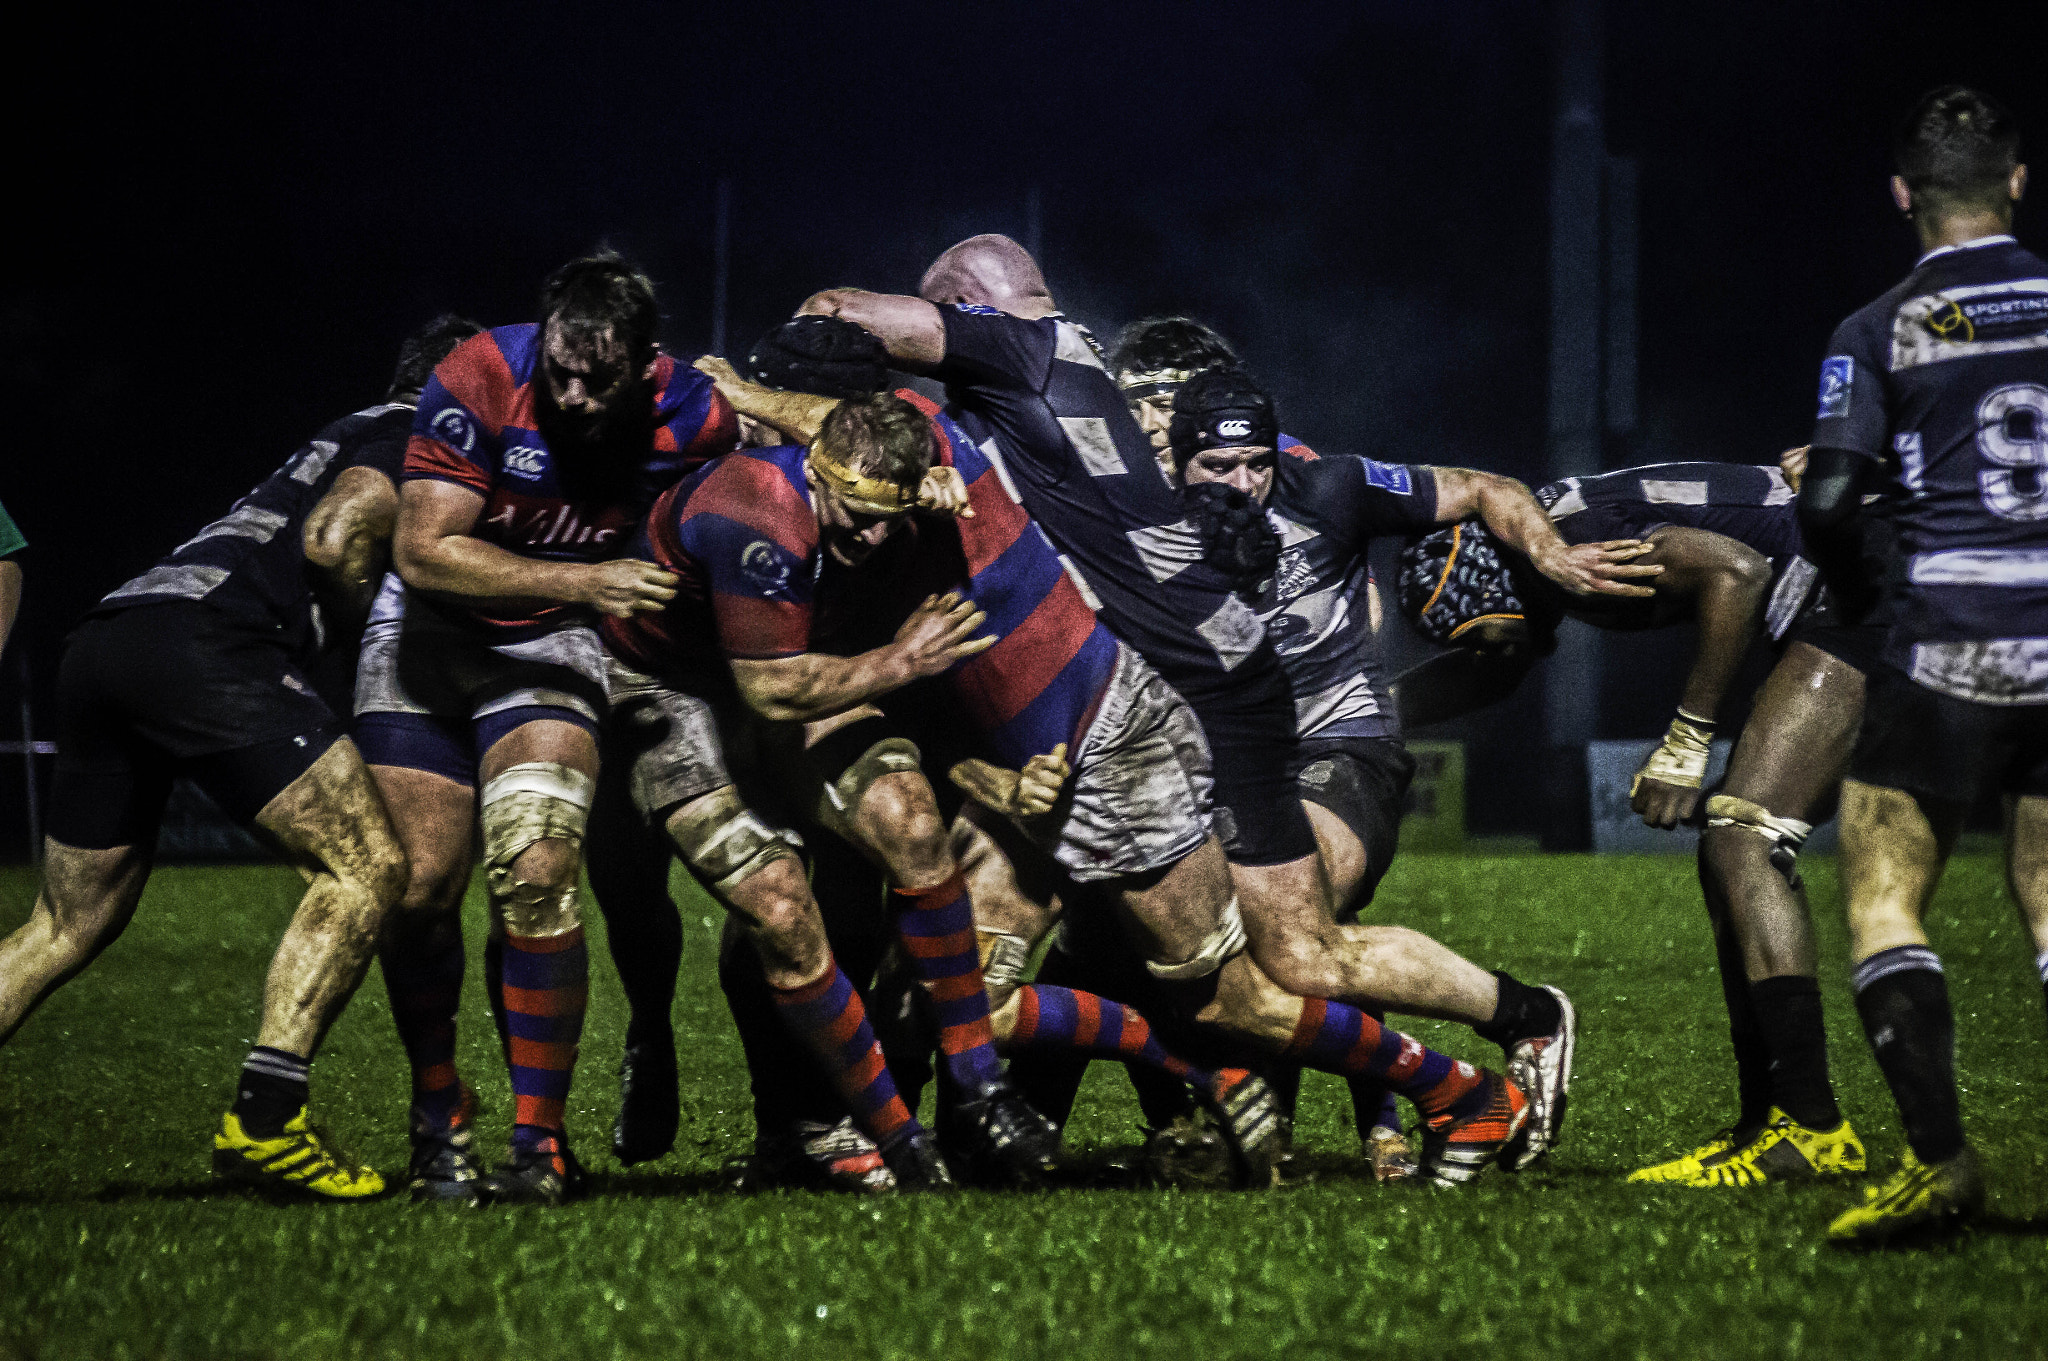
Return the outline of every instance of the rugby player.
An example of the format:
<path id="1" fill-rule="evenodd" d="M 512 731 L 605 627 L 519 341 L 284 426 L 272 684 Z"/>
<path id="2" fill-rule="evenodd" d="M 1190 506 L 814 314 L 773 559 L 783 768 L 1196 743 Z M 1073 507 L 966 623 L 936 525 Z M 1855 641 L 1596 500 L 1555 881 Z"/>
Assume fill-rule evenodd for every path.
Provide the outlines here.
<path id="1" fill-rule="evenodd" d="M 605 707 L 605 660 L 594 617 L 658 609 L 674 596 L 674 577 L 649 563 L 616 556 L 662 488 L 735 442 L 734 416 L 705 378 L 658 351 L 653 285 L 615 254 L 572 260 L 545 281 L 538 322 L 497 328 L 468 340 L 438 366 L 423 395 L 406 455 L 394 547 L 395 572 L 385 577 L 365 639 L 356 690 L 357 736 L 402 835 L 413 878 L 382 959 L 413 1075 L 411 1185 L 417 1198 L 557 1202 L 580 1193 L 582 1174 L 567 1141 L 563 1114 L 587 1000 L 587 961 L 577 891 L 580 850 L 598 764 L 596 729 Z M 515 1103 L 510 1155 L 488 1179 L 479 1178 L 470 1145 L 470 1098 L 453 1065 L 455 1016 L 464 966 L 458 914 L 479 821 L 492 924 L 485 954 L 487 981 L 505 1045 Z"/>
<path id="2" fill-rule="evenodd" d="M 81 970 L 126 928 L 148 877 L 165 802 L 174 776 L 190 778 L 233 818 L 260 833 L 309 883 L 267 974 L 260 1030 L 214 1144 L 214 1174 L 267 1191 L 333 1200 L 361 1200 L 385 1189 L 377 1172 L 347 1161 L 307 1120 L 309 1069 L 326 1031 L 362 979 L 386 915 L 405 887 L 406 861 L 361 756 L 312 679 L 328 640 L 352 641 L 360 632 L 367 585 L 378 577 L 396 506 L 392 491 L 421 387 L 432 368 L 475 325 L 443 317 L 406 342 L 385 401 L 328 425 L 230 510 L 152 568 L 107 595 L 70 637 L 59 674 L 58 754 L 47 824 L 43 885 L 29 921 L 0 943 L 0 1043 L 55 988 Z M 361 498 L 371 510 L 343 517 L 335 508 Z"/>
<path id="3" fill-rule="evenodd" d="M 2048 982 L 2048 610 L 2048 263 L 2017 245 L 2010 228 L 2027 180 L 2015 121 L 1982 93 L 1952 85 L 1924 95 L 1897 134 L 1892 197 L 1913 226 L 1922 253 L 1906 279 L 1838 326 L 1823 365 L 1820 404 L 1797 512 L 1830 587 L 1849 594 L 1868 590 L 1854 531 L 1866 487 L 1889 485 L 1902 494 L 1889 506 L 1905 568 L 1842 794 L 1842 864 L 1858 1015 L 1901 1114 L 1909 1147 L 1899 1170 L 1830 1224 L 1829 1238 L 1848 1245 L 1878 1244 L 1909 1230 L 1939 1231 L 1977 1214 L 1986 1196 L 1983 1173 L 1962 1129 L 1954 1069 L 1955 1024 L 1941 963 L 1924 929 L 1923 916 L 1971 803 L 1991 781 L 2006 795 L 2008 877 Z"/>
<path id="4" fill-rule="evenodd" d="M 919 299 L 832 289 L 807 301 L 802 311 L 851 319 L 883 340 L 894 363 L 945 379 L 959 419 L 980 447 L 995 448 L 998 466 L 1026 509 L 1068 562 L 1111 628 L 1188 700 L 1205 731 L 1215 774 L 1216 822 L 1230 851 L 1217 907 L 1241 895 L 1261 978 L 1310 998 L 1340 996 L 1497 1027 L 1518 1045 L 1556 1038 L 1563 1021 L 1553 994 L 1480 971 L 1418 933 L 1385 931 L 1370 946 L 1335 925 L 1310 826 L 1286 769 L 1294 743 L 1293 695 L 1255 612 L 1237 596 L 1235 578 L 1205 559 L 1203 543 L 1163 477 L 1086 332 L 1058 313 L 1033 260 L 1009 238 L 986 235 L 953 246 L 927 272 Z M 1574 554 L 1575 585 L 1603 582 L 1616 566 L 1592 550 Z M 1239 929 L 1224 915 L 1214 943 L 1234 948 Z M 1554 1069 L 1564 1046 L 1549 1045 Z"/>
<path id="5" fill-rule="evenodd" d="M 1653 464 L 1549 484 L 1535 492 L 1568 541 L 1590 541 L 1626 533 L 1651 545 L 1645 560 L 1665 567 L 1653 599 L 1630 605 L 1564 600 L 1548 592 L 1478 525 L 1439 531 L 1403 552 L 1400 601 L 1425 635 L 1458 649 L 1405 674 L 1396 687 L 1408 721 L 1438 721 L 1481 697 L 1496 697 L 1548 649 L 1561 613 L 1622 634 L 1695 620 L 1699 644 L 1674 719 L 1632 783 L 1632 805 L 1648 825 L 1669 828 L 1697 811 L 1715 725 L 1743 659 L 1760 635 L 1781 652 L 1744 725 L 1720 789 L 1707 799 L 1698 862 L 1735 1057 L 1739 1108 L 1734 1120 L 1689 1153 L 1636 1170 L 1630 1180 L 1717 1189 L 1862 1171 L 1865 1152 L 1837 1103 L 1828 1071 L 1815 938 L 1795 857 L 1833 801 L 1857 722 L 1879 628 L 1850 618 L 1818 584 L 1792 506 L 1805 450 L 1791 450 L 1775 466 L 1709 463 Z"/>

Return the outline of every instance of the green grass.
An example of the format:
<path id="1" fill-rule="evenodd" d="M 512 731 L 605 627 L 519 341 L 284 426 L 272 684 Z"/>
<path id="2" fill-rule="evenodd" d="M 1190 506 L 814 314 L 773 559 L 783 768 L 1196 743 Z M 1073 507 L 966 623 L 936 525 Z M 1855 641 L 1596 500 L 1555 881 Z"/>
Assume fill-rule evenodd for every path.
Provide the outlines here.
<path id="1" fill-rule="evenodd" d="M 446 1211 L 404 1203 L 278 1208 L 214 1190 L 206 1180 L 207 1142 L 252 1034 L 265 962 L 298 893 L 288 871 L 246 868 L 161 871 L 125 938 L 0 1049 L 0 1357 L 992 1357 L 1685 1357 L 2048 1357 L 2048 1141 L 2037 1113 L 2048 1090 L 2048 1035 L 2029 951 L 1989 858 L 1954 864 L 1931 920 L 1957 1005 L 1966 1122 L 1992 1170 L 1991 1218 L 1966 1240 L 1935 1249 L 1854 1258 L 1825 1248 L 1820 1232 L 1855 1193 L 1845 1184 L 1724 1194 L 1624 1187 L 1625 1171 L 1710 1133 L 1732 1106 L 1718 991 L 1689 861 L 1417 855 L 1396 865 L 1375 914 L 1427 930 L 1475 957 L 1570 989 L 1585 1021 L 1567 1142 L 1544 1171 L 1455 1191 L 1381 1190 L 1347 1170 L 1355 1141 L 1340 1087 L 1312 1074 L 1304 1094 L 1301 1139 L 1327 1172 L 1317 1183 L 1259 1195 L 1088 1190 L 875 1202 L 812 1194 L 741 1198 L 716 1191 L 716 1171 L 752 1134 L 738 1050 L 711 976 L 715 922 L 695 907 L 677 1025 L 693 1041 L 682 1140 L 666 1161 L 622 1172 L 605 1155 L 623 1007 L 608 966 L 599 965 L 571 1125 L 600 1176 L 593 1200 L 561 1211 Z M 405 1076 L 379 981 L 370 979 L 316 1065 L 316 1109 L 359 1153 L 391 1172 L 403 1167 Z M 1832 864 L 1808 866 L 1822 932 L 1837 1087 L 1880 1169 L 1902 1151 L 1897 1121 L 1852 1016 Z M 1097 1065 L 1071 1131 L 1084 1154 L 1132 1146 L 1138 1114 L 1118 1071 Z M 490 1102 L 486 1141 L 502 1138 L 510 1104 L 473 964 L 466 1001 L 463 1062 Z M 25 918 L 34 886 L 26 871 L 0 871 L 0 929 Z M 1491 1058 L 1468 1034 L 1423 1024 L 1417 1033 L 1461 1056 Z"/>

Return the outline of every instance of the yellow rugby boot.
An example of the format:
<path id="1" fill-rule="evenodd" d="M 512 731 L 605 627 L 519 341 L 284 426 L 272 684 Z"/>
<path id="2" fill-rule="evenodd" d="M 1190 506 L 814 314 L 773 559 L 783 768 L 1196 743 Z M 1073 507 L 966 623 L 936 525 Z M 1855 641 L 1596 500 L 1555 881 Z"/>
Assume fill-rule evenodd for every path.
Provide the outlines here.
<path id="1" fill-rule="evenodd" d="M 1985 1196 L 1983 1176 L 1973 1153 L 1966 1145 L 1957 1157 L 1929 1166 L 1920 1162 L 1909 1148 L 1899 1170 L 1882 1184 L 1866 1191 L 1863 1203 L 1839 1215 L 1828 1228 L 1828 1239 L 1838 1245 L 1850 1247 L 1878 1246 L 1900 1234 L 1917 1230 L 1936 1232 L 1952 1229 L 1982 1209 Z"/>
<path id="2" fill-rule="evenodd" d="M 1708 1159 L 1725 1156 L 1738 1146 L 1737 1129 L 1731 1125 L 1715 1133 L 1707 1142 L 1678 1158 L 1637 1169 L 1625 1178 L 1628 1183 L 1666 1183 L 1683 1181 L 1698 1173 Z"/>
<path id="3" fill-rule="evenodd" d="M 221 1132 L 214 1137 L 213 1172 L 218 1177 L 273 1194 L 312 1199 L 359 1200 L 377 1196 L 385 1190 L 385 1180 L 373 1169 L 348 1163 L 331 1148 L 329 1138 L 310 1125 L 303 1107 L 285 1126 L 280 1137 L 260 1140 L 249 1136 L 232 1110 L 224 1115 Z"/>
<path id="4" fill-rule="evenodd" d="M 1846 1118 L 1833 1130 L 1817 1131 L 1799 1124 L 1774 1106 L 1764 1127 L 1742 1145 L 1702 1159 L 1700 1168 L 1688 1176 L 1676 1179 L 1676 1184 L 1698 1188 L 1734 1188 L 1827 1175 L 1862 1174 L 1866 1165 L 1864 1149 Z"/>

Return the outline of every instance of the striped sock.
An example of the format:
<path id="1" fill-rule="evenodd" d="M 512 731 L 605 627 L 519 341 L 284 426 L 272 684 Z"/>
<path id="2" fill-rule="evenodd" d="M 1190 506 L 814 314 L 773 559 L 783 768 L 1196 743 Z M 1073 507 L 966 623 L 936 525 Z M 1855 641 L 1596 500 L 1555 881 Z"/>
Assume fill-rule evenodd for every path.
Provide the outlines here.
<path id="1" fill-rule="evenodd" d="M 1158 1070 L 1220 1098 L 1250 1074 L 1241 1068 L 1214 1072 L 1196 1067 L 1172 1054 L 1160 1043 L 1146 1018 L 1132 1007 L 1087 992 L 1045 984 L 1027 984 L 1018 990 L 1019 1015 L 1002 1047 L 1007 1051 L 1020 1052 L 1030 1049 L 1076 1052 Z"/>
<path id="2" fill-rule="evenodd" d="M 502 1005 L 506 1023 L 508 1056 L 515 1103 L 513 1146 L 531 1147 L 547 1136 L 564 1134 L 564 1112 L 587 1005 L 588 954 L 581 926 L 563 934 L 538 938 L 507 934 L 502 959 Z"/>
<path id="3" fill-rule="evenodd" d="M 446 1127 L 460 1107 L 461 1087 L 455 1064 L 456 1019 L 466 963 L 458 916 L 449 913 L 446 919 L 421 923 L 403 922 L 379 954 L 395 1027 L 411 1068 L 413 1119 L 434 1128 Z"/>
<path id="4" fill-rule="evenodd" d="M 925 888 L 892 890 L 904 909 L 897 918 L 897 930 L 916 976 L 932 999 L 939 1026 L 941 1055 L 949 1076 L 965 1091 L 972 1091 L 1002 1077 L 994 1045 L 988 1002 L 979 962 L 979 950 L 964 873 L 957 869 L 945 882 Z"/>
<path id="5" fill-rule="evenodd" d="M 1485 1108 L 1491 1093 L 1477 1068 L 1426 1048 L 1412 1038 L 1382 1025 L 1358 1008 L 1325 999 L 1304 998 L 1302 1014 L 1283 1055 L 1310 1067 L 1348 1077 L 1362 1075 L 1379 1078 L 1393 1091 L 1411 1100 L 1426 1117 L 1461 1118 Z"/>
<path id="6" fill-rule="evenodd" d="M 271 1139 L 281 1137 L 285 1124 L 305 1106 L 309 1093 L 309 1059 L 290 1052 L 258 1045 L 247 1056 L 240 1075 L 237 1097 L 231 1109 L 250 1138 Z"/>
<path id="7" fill-rule="evenodd" d="M 836 961 L 828 961 L 828 968 L 816 981 L 789 989 L 771 986 L 779 1015 L 789 1030 L 811 1047 L 825 1067 L 861 1130 L 885 1147 L 921 1128 L 899 1095 L 860 998 Z"/>

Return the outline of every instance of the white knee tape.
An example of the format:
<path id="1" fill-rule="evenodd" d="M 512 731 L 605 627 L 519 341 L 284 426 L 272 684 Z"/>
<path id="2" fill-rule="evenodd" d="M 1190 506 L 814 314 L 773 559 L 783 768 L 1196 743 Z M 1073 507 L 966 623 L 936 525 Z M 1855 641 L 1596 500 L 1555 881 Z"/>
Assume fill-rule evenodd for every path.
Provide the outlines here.
<path id="1" fill-rule="evenodd" d="M 1795 859 L 1812 830 L 1812 825 L 1795 819 L 1776 817 L 1761 805 L 1734 796 L 1714 795 L 1707 800 L 1707 827 L 1739 827 L 1763 837 L 1772 846 L 1768 856 L 1772 864 L 1795 890 L 1802 886 Z"/>
<path id="2" fill-rule="evenodd" d="M 551 890 L 517 880 L 511 866 L 523 851 L 541 840 L 565 840 L 580 852 L 595 782 L 572 767 L 547 761 L 513 765 L 483 786 L 481 805 L 485 867 L 489 892 L 504 914 L 506 929 L 516 935 L 543 936 L 564 934 L 581 924 L 575 880 L 563 889 Z"/>
<path id="3" fill-rule="evenodd" d="M 1246 948 L 1247 939 L 1237 899 L 1233 896 L 1223 910 L 1218 926 L 1207 936 L 1191 957 L 1178 962 L 1145 961 L 1147 970 L 1156 977 L 1168 981 L 1184 981 L 1206 977 L 1221 968 L 1223 964 Z"/>
<path id="4" fill-rule="evenodd" d="M 985 987 L 992 1008 L 999 1007 L 1020 987 L 1032 953 L 1032 942 L 1019 935 L 977 927 L 976 931 Z"/>
<path id="5" fill-rule="evenodd" d="M 744 805 L 734 787 L 726 786 L 707 798 L 694 812 L 671 824 L 671 832 L 681 853 L 698 875 L 707 880 L 714 892 L 723 895 L 777 858 L 793 857 L 800 842 L 792 835 L 769 827 Z"/>

